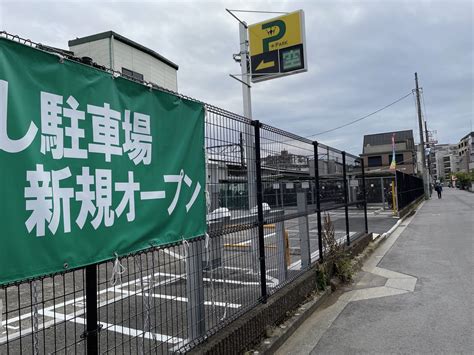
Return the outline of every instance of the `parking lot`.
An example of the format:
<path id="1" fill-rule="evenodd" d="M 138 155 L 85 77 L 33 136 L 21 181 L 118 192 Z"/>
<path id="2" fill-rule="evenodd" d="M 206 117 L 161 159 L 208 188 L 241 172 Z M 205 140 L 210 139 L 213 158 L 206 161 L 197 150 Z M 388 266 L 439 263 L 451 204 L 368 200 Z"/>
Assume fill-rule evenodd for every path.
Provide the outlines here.
<path id="1" fill-rule="evenodd" d="M 260 277 L 257 244 L 257 228 L 243 230 L 222 235 L 220 260 L 214 260 L 213 241 L 203 241 L 203 248 L 200 256 L 203 266 L 204 312 L 199 313 L 203 319 L 188 319 L 191 313 L 189 306 L 190 289 L 186 264 L 189 257 L 189 246 L 185 243 L 150 253 L 122 259 L 123 275 L 113 274 L 113 262 L 99 266 L 99 320 L 102 328 L 99 334 L 101 348 L 113 353 L 142 353 L 154 348 L 160 353 L 179 350 L 186 343 L 190 333 L 189 323 L 208 329 L 219 323 L 223 323 L 257 303 L 260 296 Z M 37 281 L 36 296 L 29 284 L 14 286 L 0 292 L 3 308 L 2 328 L 0 332 L 0 354 L 31 353 L 34 347 L 41 353 L 69 354 L 85 352 L 85 343 L 80 335 L 85 331 L 85 310 L 84 271 L 80 270 Z M 272 293 L 285 282 L 302 273 L 300 229 L 303 220 L 295 218 L 284 221 L 284 230 L 288 238 L 289 256 L 286 275 L 281 274 L 281 251 L 277 246 L 277 234 L 273 226 L 265 227 L 266 283 L 268 292 Z M 369 231 L 380 234 L 391 228 L 397 221 L 389 211 L 372 208 L 368 211 Z M 319 258 L 316 214 L 308 215 L 309 242 L 312 262 Z M 364 219 L 363 210 L 349 209 L 349 234 L 351 239 L 364 230 Z M 344 208 L 328 212 L 334 224 L 336 238 L 344 242 L 346 237 Z M 37 336 L 31 336 L 32 329 L 38 329 Z M 37 299 L 37 311 L 32 305 Z"/>

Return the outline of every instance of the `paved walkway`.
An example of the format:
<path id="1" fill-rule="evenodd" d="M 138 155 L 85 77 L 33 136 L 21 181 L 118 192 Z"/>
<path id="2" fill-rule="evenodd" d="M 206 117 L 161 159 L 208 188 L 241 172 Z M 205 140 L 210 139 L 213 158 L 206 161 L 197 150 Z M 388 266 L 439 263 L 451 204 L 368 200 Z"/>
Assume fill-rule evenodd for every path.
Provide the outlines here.
<path id="1" fill-rule="evenodd" d="M 474 352 L 473 318 L 474 310 L 473 291 L 474 194 L 445 187 L 442 200 L 435 197 L 425 202 L 416 215 L 405 221 L 376 251 L 366 263 L 355 284 L 347 289 L 335 294 L 323 307 L 310 316 L 279 350 L 277 354 L 449 354 L 470 354 Z"/>

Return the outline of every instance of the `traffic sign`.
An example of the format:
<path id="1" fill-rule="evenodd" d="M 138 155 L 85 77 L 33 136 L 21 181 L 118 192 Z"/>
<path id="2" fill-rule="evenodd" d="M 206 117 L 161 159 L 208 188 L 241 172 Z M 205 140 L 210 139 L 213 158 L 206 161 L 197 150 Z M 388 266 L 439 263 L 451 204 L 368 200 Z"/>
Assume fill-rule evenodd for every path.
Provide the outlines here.
<path id="1" fill-rule="evenodd" d="M 304 12 L 301 10 L 248 26 L 251 64 L 251 78 L 252 82 L 257 82 L 283 76 L 307 71 L 305 44 L 304 19 Z"/>

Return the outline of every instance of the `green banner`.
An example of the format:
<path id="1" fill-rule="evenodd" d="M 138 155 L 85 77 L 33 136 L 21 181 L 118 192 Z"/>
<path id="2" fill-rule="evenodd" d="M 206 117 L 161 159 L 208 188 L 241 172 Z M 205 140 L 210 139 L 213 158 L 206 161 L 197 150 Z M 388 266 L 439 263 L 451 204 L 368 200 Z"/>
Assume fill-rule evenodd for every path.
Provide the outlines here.
<path id="1" fill-rule="evenodd" d="M 5 39 L 0 40 L 0 284 L 83 266 L 148 248 L 152 245 L 160 245 L 204 235 L 206 228 L 204 134 L 204 105 L 168 93 L 162 92 L 91 67 Z"/>

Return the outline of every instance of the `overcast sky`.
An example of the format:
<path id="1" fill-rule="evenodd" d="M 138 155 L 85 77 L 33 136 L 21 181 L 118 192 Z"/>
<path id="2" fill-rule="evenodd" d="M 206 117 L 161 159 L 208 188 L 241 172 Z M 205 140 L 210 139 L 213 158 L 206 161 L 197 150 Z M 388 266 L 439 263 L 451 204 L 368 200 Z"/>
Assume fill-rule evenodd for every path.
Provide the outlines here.
<path id="1" fill-rule="evenodd" d="M 224 9 L 232 9 L 289 12 L 300 9 L 305 11 L 308 67 L 308 72 L 255 84 L 252 88 L 253 118 L 300 135 L 307 136 L 335 127 L 370 113 L 411 92 L 414 87 L 414 72 L 418 72 L 420 84 L 423 89 L 429 130 L 436 130 L 439 143 L 456 143 L 473 128 L 473 2 L 460 0 L 442 1 L 292 1 L 138 1 L 132 2 L 92 1 L 0 1 L 0 29 L 44 44 L 67 49 L 68 40 L 108 30 L 113 30 L 156 51 L 179 65 L 178 84 L 180 92 L 231 111 L 242 114 L 241 84 L 229 77 L 229 73 L 240 73 L 240 66 L 232 60 L 232 54 L 239 52 L 238 23 Z M 313 137 L 321 142 L 355 154 L 361 153 L 363 135 L 394 130 L 413 129 L 416 141 L 419 137 L 414 97 L 410 96 L 399 103 L 365 120 L 334 132 Z M 275 17 L 270 14 L 238 13 L 249 24 Z"/>

